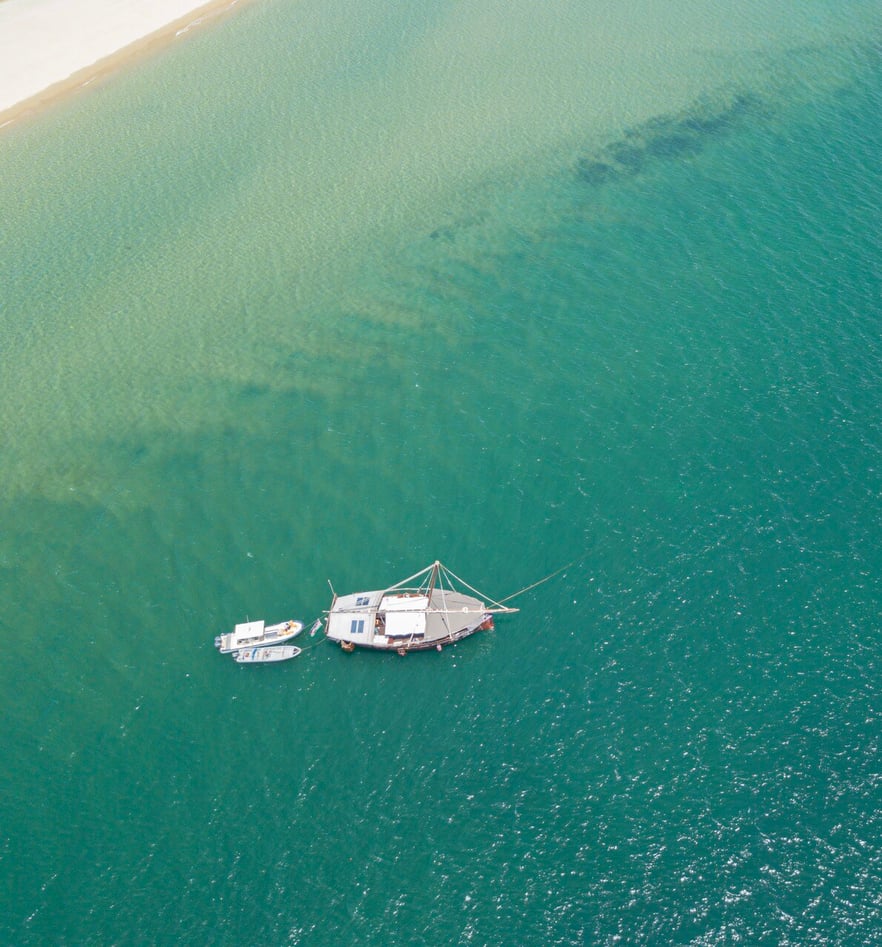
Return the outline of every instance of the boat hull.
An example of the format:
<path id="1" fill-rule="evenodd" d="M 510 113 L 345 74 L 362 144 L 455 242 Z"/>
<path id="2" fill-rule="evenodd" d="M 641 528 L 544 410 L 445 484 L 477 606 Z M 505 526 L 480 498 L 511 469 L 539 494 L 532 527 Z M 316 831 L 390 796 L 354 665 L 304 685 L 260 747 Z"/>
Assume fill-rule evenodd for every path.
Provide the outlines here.
<path id="1" fill-rule="evenodd" d="M 481 631 L 494 630 L 493 619 L 488 617 L 475 627 L 465 628 L 453 632 L 442 638 L 427 639 L 401 640 L 387 639 L 383 641 L 376 638 L 369 642 L 361 642 L 343 639 L 339 641 L 342 649 L 348 653 L 353 652 L 357 648 L 367 650 L 376 650 L 396 653 L 400 655 L 414 651 L 441 651 L 445 647 L 456 643 Z"/>
<path id="2" fill-rule="evenodd" d="M 292 659 L 300 654 L 302 649 L 296 646 L 269 646 L 243 649 L 234 653 L 234 659 L 239 663 L 257 664 L 278 662 Z"/>
<path id="3" fill-rule="evenodd" d="M 258 633 L 251 635 L 234 632 L 218 636 L 215 640 L 215 645 L 222 654 L 231 653 L 245 649 L 264 647 L 281 644 L 297 636 L 302 632 L 304 627 L 303 622 L 292 620 L 269 626 L 263 626 Z"/>
<path id="4" fill-rule="evenodd" d="M 398 654 L 407 654 L 412 651 L 443 651 L 446 646 L 470 637 L 485 629 L 479 626 L 469 630 L 457 632 L 445 638 L 437 638 L 432 641 L 388 642 L 384 644 L 373 642 L 369 644 L 358 642 L 341 641 L 340 646 L 344 651 L 351 652 L 358 648 L 368 651 L 392 651 Z"/>

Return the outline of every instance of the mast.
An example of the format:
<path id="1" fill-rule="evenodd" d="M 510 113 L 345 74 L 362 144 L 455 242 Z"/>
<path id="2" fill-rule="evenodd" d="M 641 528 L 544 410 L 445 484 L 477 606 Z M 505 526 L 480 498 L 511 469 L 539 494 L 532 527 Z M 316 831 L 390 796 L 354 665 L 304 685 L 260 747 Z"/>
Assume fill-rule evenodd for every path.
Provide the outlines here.
<path id="1" fill-rule="evenodd" d="M 431 607 L 432 595 L 438 577 L 440 566 L 440 561 L 436 559 L 431 569 L 431 573 L 428 586 L 427 595 L 428 600 L 426 605 Z"/>

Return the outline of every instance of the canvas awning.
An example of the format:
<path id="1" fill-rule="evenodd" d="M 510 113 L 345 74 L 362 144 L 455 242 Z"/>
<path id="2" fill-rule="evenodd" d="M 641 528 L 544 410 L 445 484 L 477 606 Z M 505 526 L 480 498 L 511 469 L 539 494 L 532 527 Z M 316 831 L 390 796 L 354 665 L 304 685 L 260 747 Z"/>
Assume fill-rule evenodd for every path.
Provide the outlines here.
<path id="1" fill-rule="evenodd" d="M 405 613 L 393 612 L 386 615 L 385 633 L 387 637 L 404 637 L 421 636 L 425 634 L 426 616 L 424 612 L 412 613 Z"/>
<path id="2" fill-rule="evenodd" d="M 426 609 L 428 605 L 428 596 L 403 595 L 401 596 L 386 596 L 381 605 L 381 610 L 385 612 L 385 636 L 398 638 L 403 637 L 424 636 L 426 627 Z"/>

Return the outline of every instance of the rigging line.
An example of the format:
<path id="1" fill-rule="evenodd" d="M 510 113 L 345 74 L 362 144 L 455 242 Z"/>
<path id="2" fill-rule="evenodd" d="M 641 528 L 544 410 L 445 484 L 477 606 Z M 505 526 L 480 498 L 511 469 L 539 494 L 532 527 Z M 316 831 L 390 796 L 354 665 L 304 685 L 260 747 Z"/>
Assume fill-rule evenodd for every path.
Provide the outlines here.
<path id="1" fill-rule="evenodd" d="M 502 605 L 506 602 L 526 592 L 535 588 L 561 573 L 578 562 L 585 557 L 578 557 L 560 568 L 534 583 L 502 599 L 498 604 Z"/>
<path id="2" fill-rule="evenodd" d="M 502 602 L 499 602 L 491 598 L 484 593 L 478 590 L 462 579 L 446 567 L 442 566 L 448 577 L 448 582 L 452 578 L 469 590 L 474 593 L 480 598 L 485 599 L 493 605 L 500 607 L 504 607 Z M 516 595 L 521 593 L 514 593 Z M 515 596 L 509 596 L 510 598 Z"/>

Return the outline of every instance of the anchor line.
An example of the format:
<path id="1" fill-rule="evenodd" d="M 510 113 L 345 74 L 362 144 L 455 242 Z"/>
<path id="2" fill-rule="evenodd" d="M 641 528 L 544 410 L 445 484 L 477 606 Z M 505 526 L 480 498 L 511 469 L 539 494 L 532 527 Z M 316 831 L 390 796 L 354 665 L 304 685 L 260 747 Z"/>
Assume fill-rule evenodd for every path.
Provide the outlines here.
<path id="1" fill-rule="evenodd" d="M 578 557 L 560 568 L 534 583 L 500 600 L 498 604 L 502 605 L 514 598 L 543 584 L 573 566 L 584 557 Z"/>

